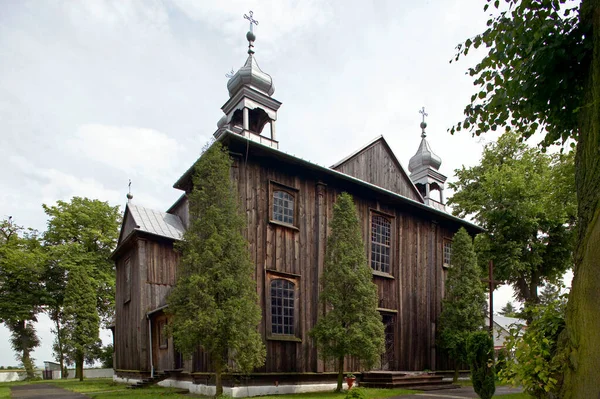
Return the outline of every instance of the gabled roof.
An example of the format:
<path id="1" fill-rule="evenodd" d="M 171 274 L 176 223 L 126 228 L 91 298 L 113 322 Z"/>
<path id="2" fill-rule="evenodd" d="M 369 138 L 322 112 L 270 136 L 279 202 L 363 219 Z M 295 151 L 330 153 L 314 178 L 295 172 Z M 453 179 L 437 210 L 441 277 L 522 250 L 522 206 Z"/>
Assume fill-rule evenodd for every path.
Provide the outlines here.
<path id="1" fill-rule="evenodd" d="M 353 153 L 331 166 L 331 169 L 342 171 L 344 165 L 351 162 L 368 150 L 377 145 L 381 144 L 396 167 L 399 172 L 400 172 L 398 178 L 404 181 L 405 183 L 410 189 L 415 196 L 415 198 L 424 203 L 424 199 L 421 194 L 412 181 L 403 165 L 399 161 L 382 134 L 380 135 Z M 374 181 L 369 182 L 378 185 Z M 382 188 L 390 189 L 390 187 L 384 187 Z M 371 165 L 371 167 L 376 167 L 376 165 Z"/>
<path id="2" fill-rule="evenodd" d="M 510 331 L 511 328 L 519 326 L 526 326 L 526 321 L 522 319 L 498 315 L 494 315 L 493 319 L 495 324 L 499 325 L 502 328 L 507 331 Z"/>
<path id="3" fill-rule="evenodd" d="M 128 207 L 136 224 L 136 230 L 176 240 L 180 240 L 185 232 L 182 222 L 178 216 L 147 208 L 138 205 L 128 204 Z"/>
<path id="4" fill-rule="evenodd" d="M 139 205 L 128 203 L 126 207 L 125 214 L 119 240 L 119 245 L 132 231 L 138 231 L 174 240 L 181 240 L 184 233 L 185 229 L 179 217 L 175 215 L 143 207 Z"/>

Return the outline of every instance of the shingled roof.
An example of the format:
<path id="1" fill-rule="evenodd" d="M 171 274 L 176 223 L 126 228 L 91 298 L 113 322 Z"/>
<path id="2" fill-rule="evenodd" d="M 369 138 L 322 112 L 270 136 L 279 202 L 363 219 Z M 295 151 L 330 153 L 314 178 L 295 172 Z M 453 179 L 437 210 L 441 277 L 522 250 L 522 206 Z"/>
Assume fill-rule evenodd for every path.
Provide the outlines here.
<path id="1" fill-rule="evenodd" d="M 136 205 L 132 204 L 127 204 L 136 226 L 135 230 L 136 230 L 176 240 L 180 240 L 185 232 L 185 229 L 180 219 L 177 215 L 170 214 Z"/>

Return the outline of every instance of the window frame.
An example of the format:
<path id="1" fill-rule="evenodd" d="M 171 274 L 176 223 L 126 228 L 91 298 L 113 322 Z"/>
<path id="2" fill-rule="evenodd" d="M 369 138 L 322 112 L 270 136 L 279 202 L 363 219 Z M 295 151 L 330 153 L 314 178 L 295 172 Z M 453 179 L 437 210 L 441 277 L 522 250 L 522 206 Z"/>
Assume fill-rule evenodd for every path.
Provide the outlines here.
<path id="1" fill-rule="evenodd" d="M 299 276 L 295 275 L 268 270 L 267 279 L 265 286 L 266 290 L 265 319 L 266 323 L 266 336 L 268 340 L 294 341 L 301 342 L 300 321 L 300 302 L 299 297 L 300 281 Z M 271 284 L 277 280 L 283 280 L 293 284 L 293 289 L 294 297 L 293 302 L 294 306 L 293 315 L 293 334 L 283 334 L 273 333 L 272 316 L 273 318 L 271 302 L 272 298 L 271 293 Z"/>
<path id="2" fill-rule="evenodd" d="M 377 276 L 390 278 L 394 278 L 393 273 L 395 262 L 395 253 L 394 249 L 396 248 L 395 225 L 395 216 L 376 209 L 369 209 L 368 239 L 368 258 L 369 266 L 373 274 Z M 387 218 L 390 224 L 390 242 L 389 247 L 390 251 L 389 256 L 389 271 L 386 272 L 372 268 L 372 253 L 373 241 L 372 237 L 373 219 L 375 216 Z"/>
<path id="3" fill-rule="evenodd" d="M 442 246 L 442 266 L 444 269 L 448 269 L 451 265 L 452 247 L 452 239 L 448 237 L 443 237 Z M 447 263 L 446 260 L 446 246 L 449 245 L 450 249 L 449 253 L 450 257 L 449 261 Z"/>
<path id="4" fill-rule="evenodd" d="M 166 330 L 168 322 L 168 320 L 166 319 L 159 319 L 157 323 L 157 327 L 158 343 L 159 349 L 168 349 L 168 335 L 166 334 Z"/>
<path id="5" fill-rule="evenodd" d="M 294 229 L 294 230 L 298 230 L 298 217 L 299 189 L 292 187 L 270 180 L 269 183 L 268 216 L 269 223 Z M 293 218 L 293 223 L 288 223 L 274 219 L 274 195 L 276 191 L 281 191 L 286 193 L 292 197 L 294 201 Z"/>

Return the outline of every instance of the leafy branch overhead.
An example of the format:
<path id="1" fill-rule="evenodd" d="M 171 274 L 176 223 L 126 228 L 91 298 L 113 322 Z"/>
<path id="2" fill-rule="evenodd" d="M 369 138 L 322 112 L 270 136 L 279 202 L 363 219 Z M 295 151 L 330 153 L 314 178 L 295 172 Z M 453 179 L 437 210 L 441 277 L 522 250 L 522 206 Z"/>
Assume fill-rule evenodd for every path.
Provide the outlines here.
<path id="1" fill-rule="evenodd" d="M 506 0 L 488 1 L 483 10 L 487 11 L 491 3 L 498 12 L 487 21 L 488 30 L 458 45 L 455 60 L 467 55 L 469 51 L 484 46 L 489 49 L 482 61 L 468 71 L 479 91 L 472 95 L 470 103 L 465 109 L 465 119 L 451 128 L 450 133 L 471 129 L 475 135 L 502 128 L 518 130 L 526 138 L 543 128 L 547 133 L 542 144 L 548 146 L 576 136 L 577 119 L 586 82 L 585 77 L 591 55 L 591 42 L 585 39 L 586 28 L 577 23 L 579 18 L 579 1 L 553 0 L 528 1 Z"/>

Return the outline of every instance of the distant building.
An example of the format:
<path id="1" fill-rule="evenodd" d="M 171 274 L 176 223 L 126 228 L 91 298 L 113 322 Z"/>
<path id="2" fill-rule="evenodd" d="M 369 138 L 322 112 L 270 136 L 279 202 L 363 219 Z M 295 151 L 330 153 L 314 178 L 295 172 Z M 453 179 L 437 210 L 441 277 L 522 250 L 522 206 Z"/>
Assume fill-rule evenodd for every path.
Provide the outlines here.
<path id="1" fill-rule="evenodd" d="M 522 319 L 498 315 L 494 315 L 493 319 L 494 323 L 494 349 L 497 351 L 503 348 L 505 345 L 506 338 L 510 335 L 510 329 L 516 328 L 523 331 L 526 327 L 526 321 Z M 490 318 L 486 317 L 486 325 L 489 325 L 489 319 Z"/>

